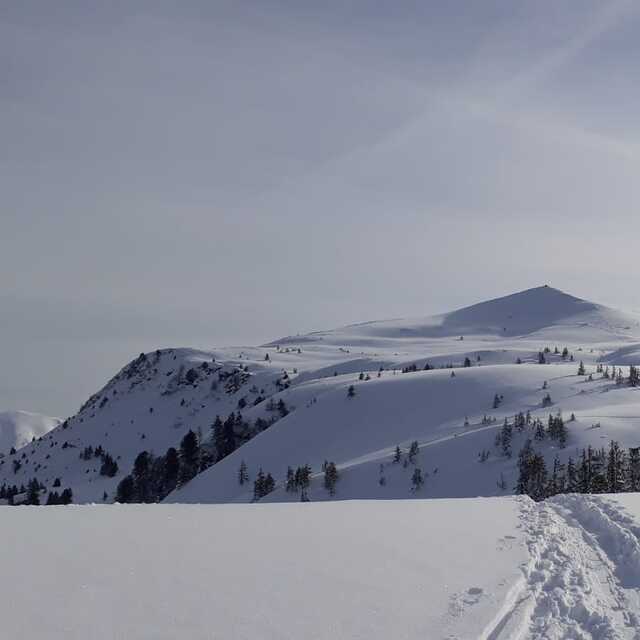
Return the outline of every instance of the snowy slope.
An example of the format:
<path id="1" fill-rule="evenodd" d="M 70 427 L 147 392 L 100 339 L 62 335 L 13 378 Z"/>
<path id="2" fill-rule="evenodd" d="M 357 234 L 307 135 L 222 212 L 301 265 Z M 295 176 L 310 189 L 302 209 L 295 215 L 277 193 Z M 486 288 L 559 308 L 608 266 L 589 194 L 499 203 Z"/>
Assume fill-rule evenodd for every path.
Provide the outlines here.
<path id="1" fill-rule="evenodd" d="M 320 469 L 324 459 L 336 462 L 341 474 L 334 498 L 462 497 L 511 493 L 517 481 L 517 456 L 505 459 L 493 444 L 504 419 L 522 411 L 547 421 L 549 413 L 576 414 L 575 422 L 568 423 L 569 436 L 566 448 L 547 440 L 535 445 L 551 459 L 557 454 L 565 462 L 571 455 L 575 461 L 583 447 L 601 448 L 614 438 L 624 447 L 640 446 L 640 390 L 622 387 L 597 375 L 591 383 L 576 374 L 576 364 L 525 365 L 495 365 L 457 369 L 454 379 L 448 369 L 394 375 L 390 372 L 366 382 L 354 381 L 353 377 L 341 376 L 301 385 L 283 393 L 287 403 L 300 408 L 168 497 L 171 502 L 208 502 L 251 501 L 253 484 L 238 485 L 237 473 L 241 460 L 247 464 L 251 480 L 260 468 L 273 474 L 278 488 L 264 500 L 299 500 L 299 494 L 284 491 L 286 467 L 310 464 L 316 475 L 308 495 L 315 501 L 330 498 L 323 486 Z M 414 465 L 393 464 L 394 448 L 399 445 L 405 454 L 414 439 L 421 447 Z M 411 477 L 415 466 L 430 474 L 420 492 L 412 492 Z M 517 453 L 527 437 L 534 438 L 530 428 L 514 435 L 513 450 Z M 504 396 L 504 402 L 494 411 L 491 403 L 496 392 Z M 480 464 L 477 453 L 484 450 L 492 451 L 489 460 Z M 553 406 L 542 407 L 544 394 L 551 394 Z M 347 386 L 354 383 L 357 396 L 347 398 Z M 496 484 L 502 475 L 508 487 L 506 491 Z M 302 404 L 309 396 L 316 398 L 316 403 Z M 483 424 L 484 415 L 496 422 Z M 385 478 L 384 487 L 378 480 Z"/>
<path id="2" fill-rule="evenodd" d="M 39 438 L 56 427 L 62 422 L 59 419 L 23 411 L 4 411 L 0 413 L 0 453 L 9 450 L 13 447 L 19 448 L 30 442 L 34 438 Z"/>
<path id="3" fill-rule="evenodd" d="M 0 508 L 4 544 L 0 546 L 3 636 L 17 640 L 96 640 L 118 638 L 264 640 L 348 640 L 484 640 L 637 639 L 640 617 L 640 493 L 620 496 L 562 496 L 537 504 L 526 497 L 490 499 L 338 502 L 319 504 L 196 505 L 130 505 Z M 25 576 L 25 557 L 28 561 L 28 580 Z"/>
<path id="4" fill-rule="evenodd" d="M 239 487 L 236 473 L 244 460 L 253 481 L 260 467 L 273 474 L 278 487 L 266 500 L 292 500 L 282 487 L 288 466 L 310 464 L 315 475 L 309 495 L 314 500 L 328 498 L 319 477 L 324 460 L 336 462 L 341 474 L 335 498 L 454 497 L 511 493 L 515 476 L 515 460 L 498 456 L 492 442 L 503 418 L 525 410 L 545 420 L 550 412 L 575 413 L 566 450 L 546 441 L 538 447 L 551 458 L 557 453 L 564 459 L 586 445 L 601 447 L 614 437 L 625 447 L 639 445 L 636 426 L 640 410 L 636 389 L 618 386 L 598 374 L 589 382 L 576 375 L 579 359 L 593 372 L 597 363 L 632 365 L 640 351 L 640 330 L 637 317 L 572 297 L 549 287 L 540 287 L 429 319 L 366 323 L 332 331 L 288 338 L 260 347 L 206 350 L 166 349 L 136 357 L 86 403 L 78 413 L 39 440 L 0 460 L 0 483 L 20 486 L 35 477 L 50 491 L 56 479 L 73 490 L 75 502 L 113 501 L 117 484 L 131 470 L 135 457 L 144 449 L 158 456 L 178 444 L 190 428 L 208 442 L 213 421 L 240 409 L 247 423 L 278 418 L 270 405 L 283 399 L 291 413 L 260 433 L 251 429 L 236 434 L 239 449 L 169 497 L 170 501 L 204 502 L 249 501 L 252 496 L 252 483 Z M 416 465 L 430 475 L 419 494 L 410 492 L 412 468 L 389 463 L 397 444 L 405 451 L 414 439 L 421 445 Z M 112 478 L 101 474 L 101 457 L 81 457 L 86 447 L 99 448 L 117 461 L 118 471 Z M 476 462 L 480 451 L 491 449 L 492 455 L 483 465 Z M 505 396 L 498 410 L 491 409 L 495 393 Z M 545 365 L 538 364 L 538 351 L 549 347 Z M 549 391 L 554 406 L 542 408 L 542 397 Z M 519 434 L 513 442 L 516 453 L 527 434 Z M 553 352 L 567 347 L 574 361 Z M 354 384 L 356 397 L 347 399 L 347 388 Z M 485 414 L 497 422 L 483 425 Z M 427 362 L 437 370 L 422 371 Z M 461 368 L 466 357 L 472 367 Z"/>

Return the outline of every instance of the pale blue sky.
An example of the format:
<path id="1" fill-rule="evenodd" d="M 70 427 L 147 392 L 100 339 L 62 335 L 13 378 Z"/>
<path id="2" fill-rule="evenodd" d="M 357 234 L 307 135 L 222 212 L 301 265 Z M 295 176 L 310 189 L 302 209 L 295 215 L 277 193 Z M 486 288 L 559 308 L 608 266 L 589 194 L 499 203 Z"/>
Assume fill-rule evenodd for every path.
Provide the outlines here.
<path id="1" fill-rule="evenodd" d="M 635 260 L 639 232 L 638 83 L 640 4 L 625 2 L 317 2 L 24 2 L 0 4 L 0 406 L 67 416 L 134 354 L 160 346 L 208 346 L 263 342 L 279 336 L 375 318 L 429 314 L 544 283 L 621 308 L 640 309 Z"/>

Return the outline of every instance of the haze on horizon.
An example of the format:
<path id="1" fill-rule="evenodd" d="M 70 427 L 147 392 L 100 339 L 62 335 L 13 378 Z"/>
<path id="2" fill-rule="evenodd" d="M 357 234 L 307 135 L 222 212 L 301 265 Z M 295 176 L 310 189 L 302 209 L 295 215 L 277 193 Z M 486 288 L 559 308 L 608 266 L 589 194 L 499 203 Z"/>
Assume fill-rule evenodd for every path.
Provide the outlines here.
<path id="1" fill-rule="evenodd" d="M 28 1 L 0 6 L 0 191 L 0 409 L 23 409 L 66 417 L 135 354 L 160 347 L 257 344 L 282 336 L 377 318 L 429 315 L 546 283 L 580 297 L 628 310 L 640 308 L 635 265 L 640 184 L 637 180 L 640 88 L 635 80 L 639 48 L 640 6 L 630 1 L 438 3 L 414 1 L 377 6 L 368 2 L 299 3 L 286 0 L 227 2 L 48 3 Z"/>

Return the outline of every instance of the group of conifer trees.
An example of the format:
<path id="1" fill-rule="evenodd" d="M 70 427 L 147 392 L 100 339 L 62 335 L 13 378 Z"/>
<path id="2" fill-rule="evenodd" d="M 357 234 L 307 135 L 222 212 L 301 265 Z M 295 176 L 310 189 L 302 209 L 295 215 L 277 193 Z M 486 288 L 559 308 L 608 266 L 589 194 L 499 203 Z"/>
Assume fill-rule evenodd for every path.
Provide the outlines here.
<path id="1" fill-rule="evenodd" d="M 189 430 L 184 436 L 178 449 L 170 447 L 164 455 L 156 456 L 146 450 L 139 453 L 135 460 L 132 472 L 121 480 L 116 491 L 116 501 L 121 503 L 136 502 L 157 502 L 162 500 L 174 489 L 187 483 L 199 473 L 233 453 L 239 446 L 270 426 L 279 418 L 288 414 L 289 410 L 282 399 L 277 403 L 267 406 L 267 410 L 277 412 L 270 421 L 260 417 L 252 424 L 244 419 L 240 412 L 233 412 L 224 420 L 217 415 L 208 438 Z M 258 488 L 258 493 L 264 495 L 265 487 L 270 487 L 270 482 L 265 478 L 266 484 Z"/>
<path id="2" fill-rule="evenodd" d="M 3 484 L 0 488 L 0 499 L 7 500 L 9 505 L 25 504 L 26 505 L 42 505 L 42 495 L 46 491 L 46 487 L 39 481 L 35 477 L 28 482 L 27 487 L 21 486 Z M 65 505 L 73 503 L 73 494 L 71 488 L 66 488 L 59 493 L 55 490 L 49 492 L 46 501 L 45 505 Z M 60 480 L 56 479 L 54 483 L 54 488 L 60 487 Z"/>
<path id="3" fill-rule="evenodd" d="M 539 441 L 543 440 L 548 437 L 552 440 L 557 441 L 559 446 L 563 449 L 566 445 L 568 436 L 568 431 L 561 412 L 558 412 L 554 415 L 550 413 L 546 424 L 538 418 L 533 418 L 529 412 L 525 413 L 520 412 L 514 416 L 511 422 L 509 418 L 505 418 L 502 428 L 496 435 L 494 444 L 499 449 L 500 453 L 506 457 L 512 457 L 512 441 L 514 433 L 522 433 L 526 430 L 532 434 L 534 440 Z M 482 463 L 488 458 L 485 455 Z M 572 413 L 571 421 L 575 419 Z"/>
<path id="4" fill-rule="evenodd" d="M 640 447 L 622 449 L 616 441 L 611 441 L 608 448 L 594 449 L 590 446 L 582 450 L 579 458 L 576 462 L 570 456 L 565 465 L 556 455 L 552 469 L 547 469 L 544 457 L 533 449 L 531 440 L 527 439 L 518 456 L 518 467 L 519 475 L 515 490 L 517 494 L 525 494 L 536 500 L 542 500 L 551 496 L 563 493 L 615 493 L 640 491 Z"/>

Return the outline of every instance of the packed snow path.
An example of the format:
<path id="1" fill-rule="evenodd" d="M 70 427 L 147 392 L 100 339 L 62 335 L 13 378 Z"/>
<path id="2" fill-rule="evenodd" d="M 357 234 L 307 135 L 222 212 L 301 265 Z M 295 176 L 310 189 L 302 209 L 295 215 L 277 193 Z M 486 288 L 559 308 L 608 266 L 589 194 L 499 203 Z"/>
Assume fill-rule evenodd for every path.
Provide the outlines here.
<path id="1" fill-rule="evenodd" d="M 501 640 L 520 638 L 524 640 L 551 640 L 572 639 L 597 640 L 640 640 L 640 524 L 625 513 L 615 501 L 601 496 L 565 495 L 537 504 L 526 498 L 520 498 L 522 528 L 526 530 L 530 560 L 523 568 L 524 580 L 507 601 L 503 614 L 482 637 L 487 640 Z"/>

